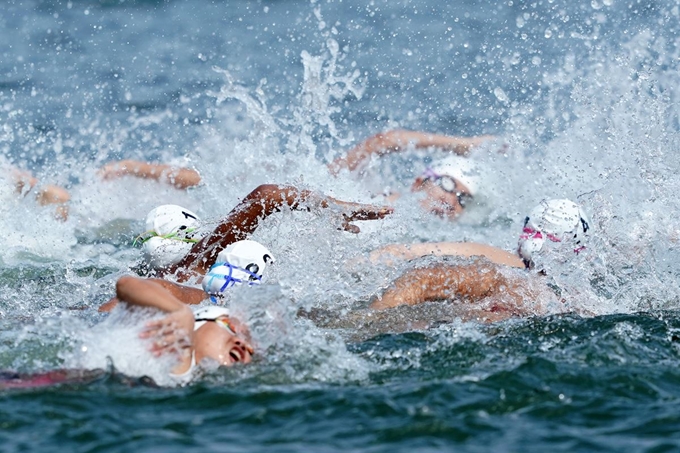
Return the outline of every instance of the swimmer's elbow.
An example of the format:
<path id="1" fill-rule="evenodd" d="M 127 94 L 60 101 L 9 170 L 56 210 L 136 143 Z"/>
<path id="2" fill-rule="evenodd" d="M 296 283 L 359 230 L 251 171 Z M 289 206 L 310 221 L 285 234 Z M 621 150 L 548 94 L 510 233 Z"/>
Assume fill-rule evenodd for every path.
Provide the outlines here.
<path id="1" fill-rule="evenodd" d="M 273 184 L 261 184 L 251 191 L 247 197 L 249 199 L 260 201 L 268 200 L 272 198 L 281 191 L 280 186 Z"/>
<path id="2" fill-rule="evenodd" d="M 135 291 L 135 287 L 138 285 L 139 279 L 131 276 L 122 276 L 116 283 L 116 299 L 123 301 L 129 301 L 132 295 Z"/>
<path id="3" fill-rule="evenodd" d="M 248 195 L 248 199 L 262 203 L 274 209 L 283 204 L 287 204 L 292 207 L 296 205 L 301 200 L 297 199 L 305 192 L 299 190 L 293 186 L 285 186 L 274 184 L 262 184 L 257 187 Z"/>

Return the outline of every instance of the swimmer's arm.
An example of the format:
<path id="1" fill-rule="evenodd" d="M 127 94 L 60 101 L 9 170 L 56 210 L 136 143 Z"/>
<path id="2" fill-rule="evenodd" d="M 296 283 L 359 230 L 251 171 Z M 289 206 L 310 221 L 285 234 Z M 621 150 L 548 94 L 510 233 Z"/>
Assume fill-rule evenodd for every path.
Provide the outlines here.
<path id="1" fill-rule="evenodd" d="M 324 208 L 337 207 L 342 211 L 342 228 L 353 233 L 360 231 L 351 221 L 380 219 L 393 212 L 391 207 L 376 206 L 342 201 L 310 191 L 289 186 L 268 184 L 259 186 L 244 198 L 220 223 L 213 232 L 194 245 L 189 254 L 178 263 L 168 269 L 169 274 L 180 270 L 181 279 L 185 270 L 196 272 L 203 274 L 214 264 L 217 254 L 231 243 L 245 239 L 254 232 L 262 221 L 273 213 L 278 212 L 285 206 L 298 210 L 308 210 L 314 207 Z"/>
<path id="2" fill-rule="evenodd" d="M 367 139 L 349 151 L 345 156 L 335 159 L 329 166 L 331 173 L 336 174 L 344 168 L 354 171 L 365 161 L 373 155 L 381 156 L 406 150 L 410 146 L 420 149 L 433 147 L 446 151 L 450 151 L 459 155 L 467 155 L 471 149 L 494 137 L 490 136 L 460 137 L 404 130 L 393 130 L 379 133 Z"/>
<path id="3" fill-rule="evenodd" d="M 153 278 L 148 280 L 156 283 L 161 286 L 183 303 L 189 305 L 195 305 L 199 304 L 207 298 L 206 293 L 201 289 L 178 284 L 174 282 L 161 279 Z"/>
<path id="4" fill-rule="evenodd" d="M 123 276 L 116 282 L 116 298 L 120 301 L 136 306 L 156 308 L 165 312 L 187 311 L 191 314 L 191 310 L 158 282 L 147 279 L 129 276 Z"/>
<path id="5" fill-rule="evenodd" d="M 371 304 L 371 308 L 379 310 L 404 305 L 414 305 L 430 301 L 457 299 L 463 299 L 472 303 L 493 295 L 500 289 L 512 288 L 511 284 L 497 270 L 495 265 L 490 264 L 486 265 L 474 264 L 470 265 L 436 265 L 423 268 L 411 269 L 395 280 L 392 286 L 387 290 Z"/>
<path id="6" fill-rule="evenodd" d="M 101 168 L 99 172 L 100 176 L 104 179 L 112 179 L 124 176 L 132 176 L 146 179 L 150 179 L 170 184 L 178 189 L 185 189 L 199 185 L 201 181 L 200 174 L 195 170 L 189 168 L 172 166 L 165 164 L 151 163 L 132 160 L 124 160 L 110 163 Z"/>
<path id="7" fill-rule="evenodd" d="M 468 242 L 439 242 L 435 243 L 392 244 L 376 250 L 370 253 L 369 257 L 370 261 L 374 263 L 393 264 L 395 260 L 409 260 L 426 256 L 458 256 L 467 257 L 482 256 L 494 263 L 514 267 L 521 268 L 525 267 L 523 261 L 517 256 L 499 248 L 484 244 Z"/>
<path id="8" fill-rule="evenodd" d="M 161 286 L 176 298 L 185 304 L 191 305 L 200 304 L 206 297 L 205 292 L 199 289 L 178 284 L 167 280 L 151 278 L 146 280 L 156 283 Z M 110 300 L 99 307 L 98 312 L 110 312 L 119 302 L 118 297 L 115 297 Z"/>

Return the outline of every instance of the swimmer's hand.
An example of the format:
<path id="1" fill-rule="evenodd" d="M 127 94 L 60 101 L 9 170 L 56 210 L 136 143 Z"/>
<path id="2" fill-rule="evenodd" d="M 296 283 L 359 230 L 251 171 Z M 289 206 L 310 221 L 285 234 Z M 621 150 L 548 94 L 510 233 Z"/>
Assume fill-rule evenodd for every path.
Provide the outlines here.
<path id="1" fill-rule="evenodd" d="M 350 202 L 338 202 L 338 205 L 342 207 L 346 212 L 343 213 L 342 228 L 344 230 L 355 234 L 360 232 L 360 228 L 350 222 L 365 220 L 374 220 L 381 219 L 393 213 L 394 209 L 391 207 L 370 205 Z"/>
<path id="2" fill-rule="evenodd" d="M 148 322 L 138 337 L 151 340 L 150 350 L 155 356 L 159 356 L 167 354 L 177 354 L 183 363 L 186 359 L 190 360 L 193 343 L 194 318 L 191 309 L 185 306 L 178 310 L 174 311 L 160 319 Z"/>

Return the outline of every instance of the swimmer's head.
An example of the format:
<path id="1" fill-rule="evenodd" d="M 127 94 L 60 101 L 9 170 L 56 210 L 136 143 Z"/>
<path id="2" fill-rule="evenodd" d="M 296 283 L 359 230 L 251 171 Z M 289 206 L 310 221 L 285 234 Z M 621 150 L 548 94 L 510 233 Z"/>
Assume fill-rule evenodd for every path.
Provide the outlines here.
<path id="1" fill-rule="evenodd" d="M 232 316 L 227 308 L 216 306 L 207 306 L 194 311 L 194 346 L 196 363 L 200 363 L 205 357 L 217 361 L 220 365 L 229 366 L 239 363 L 250 363 L 254 350 L 250 343 L 250 335 L 246 326 L 237 319 Z"/>
<path id="2" fill-rule="evenodd" d="M 199 218 L 196 214 L 189 210 L 177 205 L 161 205 L 149 212 L 146 218 L 146 230 L 152 232 L 157 236 L 169 239 L 186 240 L 190 240 L 195 239 L 200 222 Z"/>
<path id="3" fill-rule="evenodd" d="M 204 277 L 202 283 L 203 288 L 211 297 L 218 296 L 229 287 L 239 284 L 246 283 L 251 285 L 260 283 L 267 266 L 274 262 L 271 252 L 264 246 L 256 241 L 248 240 L 243 240 L 231 244 L 219 253 L 215 263 Z"/>
<path id="4" fill-rule="evenodd" d="M 567 242 L 573 246 L 574 252 L 578 253 L 585 248 L 586 235 L 590 228 L 590 221 L 587 215 L 579 205 L 567 199 L 544 200 L 532 210 L 525 220 L 523 230 L 518 243 L 518 252 L 527 267 L 531 266 L 533 258 L 542 250 L 547 242 L 552 242 L 556 243 Z"/>
<path id="5" fill-rule="evenodd" d="M 453 218 L 461 214 L 473 199 L 480 196 L 488 182 L 486 181 L 487 173 L 478 162 L 473 159 L 456 155 L 452 155 L 435 162 L 418 177 L 412 186 L 412 190 L 426 192 L 426 199 L 422 202 L 423 208 L 440 216 Z"/>
<path id="6" fill-rule="evenodd" d="M 200 240 L 201 233 L 199 231 L 200 221 L 196 215 L 191 211 L 176 205 L 162 205 L 150 211 L 146 218 L 146 232 L 137 238 L 143 242 L 142 248 L 147 261 L 155 268 L 161 268 L 175 263 L 182 259 L 190 250 L 194 244 Z"/>
<path id="7" fill-rule="evenodd" d="M 481 165 L 473 158 L 456 155 L 450 155 L 433 163 L 432 169 L 436 174 L 447 176 L 454 179 L 467 188 L 466 192 L 471 196 L 478 196 L 484 185 L 485 172 Z"/>

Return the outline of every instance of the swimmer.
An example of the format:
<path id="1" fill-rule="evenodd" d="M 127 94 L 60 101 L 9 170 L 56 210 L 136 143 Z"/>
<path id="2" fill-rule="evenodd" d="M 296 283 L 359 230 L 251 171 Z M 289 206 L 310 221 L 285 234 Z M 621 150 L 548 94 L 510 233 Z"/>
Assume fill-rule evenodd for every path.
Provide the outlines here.
<path id="1" fill-rule="evenodd" d="M 148 280 L 160 285 L 174 297 L 186 304 L 191 305 L 199 304 L 208 301 L 218 305 L 222 305 L 226 290 L 234 286 L 244 284 L 251 286 L 261 283 L 266 268 L 275 261 L 271 253 L 264 245 L 252 240 L 241 240 L 229 245 L 219 253 L 214 264 L 201 281 L 202 290 L 197 287 L 184 285 L 160 278 L 149 278 Z M 99 307 L 99 312 L 108 312 L 119 303 L 119 298 L 115 297 Z"/>
<path id="2" fill-rule="evenodd" d="M 375 264 L 383 264 L 390 265 L 398 261 L 406 261 L 427 256 L 455 256 L 468 258 L 477 257 L 482 257 L 494 263 L 517 268 L 531 268 L 534 264 L 532 258 L 534 254 L 542 249 L 546 239 L 552 242 L 561 242 L 557 238 L 573 230 L 576 238 L 583 237 L 590 228 L 590 222 L 587 215 L 579 205 L 567 199 L 542 200 L 525 219 L 524 225 L 517 252 L 514 254 L 500 248 L 485 244 L 470 242 L 431 242 L 407 244 L 391 244 L 372 251 L 369 255 L 369 261 Z M 577 218 L 581 222 L 580 233 L 576 232 L 575 222 Z"/>
<path id="3" fill-rule="evenodd" d="M 102 167 L 98 173 L 103 180 L 110 180 L 128 176 L 144 179 L 154 180 L 159 182 L 168 184 L 180 190 L 198 186 L 201 182 L 201 176 L 195 169 L 158 163 L 145 162 L 129 159 L 109 163 Z"/>
<path id="4" fill-rule="evenodd" d="M 251 362 L 254 350 L 251 344 L 248 327 L 230 314 L 226 307 L 208 306 L 193 312 L 190 307 L 175 297 L 154 281 L 125 275 L 119 279 L 116 285 L 116 296 L 120 301 L 132 306 L 155 308 L 167 314 L 163 318 L 148 322 L 140 337 L 151 341 L 150 350 L 157 356 L 174 353 L 178 358 L 178 364 L 172 369 L 173 376 L 181 382 L 190 381 L 196 365 L 209 358 L 222 366 L 230 366 L 241 363 L 246 364 Z"/>
<path id="5" fill-rule="evenodd" d="M 586 315 L 594 314 L 579 306 L 571 307 L 548 278 L 542 264 L 546 256 L 554 252 L 579 253 L 584 249 L 590 224 L 587 216 L 579 206 L 568 200 L 550 200 L 541 202 L 525 220 L 515 256 L 501 249 L 487 245 L 471 243 L 440 243 L 404 245 L 390 245 L 372 253 L 370 257 L 372 262 L 393 266 L 397 261 L 414 259 L 424 256 L 440 256 L 444 260 L 431 264 L 425 264 L 409 269 L 396 279 L 381 295 L 374 297 L 368 308 L 354 309 L 339 316 L 335 311 L 317 308 L 299 311 L 298 315 L 311 319 L 318 327 L 341 329 L 350 337 L 357 339 L 393 332 L 427 328 L 432 326 L 457 320 L 487 323 L 497 322 L 513 318 L 570 312 Z"/>
<path id="6" fill-rule="evenodd" d="M 454 219 L 464 212 L 465 208 L 488 189 L 488 175 L 475 160 L 469 157 L 470 151 L 484 142 L 493 139 L 493 136 L 457 137 L 403 130 L 391 130 L 371 137 L 352 149 L 345 155 L 334 160 L 329 166 L 330 173 L 337 174 L 341 170 L 358 171 L 362 165 L 374 156 L 382 156 L 393 153 L 406 151 L 411 148 L 421 149 L 435 148 L 452 153 L 446 157 L 435 160 L 432 166 L 425 169 L 421 175 L 416 178 L 411 187 L 411 191 L 424 193 L 425 197 L 421 202 L 421 207 L 426 211 L 447 219 Z M 393 201 L 399 194 L 387 194 L 388 199 Z"/>
<path id="7" fill-rule="evenodd" d="M 255 352 L 250 340 L 248 327 L 231 314 L 227 308 L 216 306 L 203 307 L 194 311 L 155 282 L 135 277 L 126 276 L 120 278 L 116 285 L 116 297 L 128 306 L 133 306 L 157 309 L 165 314 L 162 318 L 147 322 L 139 335 L 141 339 L 148 341 L 150 352 L 157 357 L 171 355 L 177 359 L 169 376 L 179 385 L 187 384 L 196 377 L 201 364 L 207 362 L 215 363 L 220 366 L 231 366 L 250 363 Z M 86 384 L 111 376 L 129 385 L 143 385 L 155 387 L 155 383 L 149 377 L 131 378 L 112 370 L 61 369 L 37 374 L 23 374 L 6 371 L 0 372 L 0 390 L 38 388 L 70 383 Z"/>
<path id="8" fill-rule="evenodd" d="M 218 254 L 230 244 L 248 238 L 257 228 L 264 219 L 285 207 L 296 210 L 310 210 L 314 208 L 332 208 L 339 216 L 339 228 L 357 234 L 360 230 L 352 221 L 381 219 L 393 212 L 392 208 L 343 201 L 307 190 L 293 187 L 267 184 L 259 186 L 251 192 L 227 214 L 213 231 L 203 236 L 198 229 L 199 221 L 195 214 L 182 208 L 175 209 L 175 215 L 180 217 L 177 221 L 163 221 L 163 234 L 153 231 L 147 241 L 156 236 L 159 240 L 153 241 L 158 247 L 171 245 L 170 241 L 176 241 L 172 246 L 172 253 L 159 253 L 162 259 L 156 260 L 163 265 L 154 270 L 155 276 L 164 277 L 172 275 L 180 282 L 202 276 L 215 264 Z"/>
<path id="9" fill-rule="evenodd" d="M 472 263 L 448 264 L 440 263 L 412 269 L 396 279 L 388 289 L 371 303 L 370 308 L 374 310 L 382 310 L 403 305 L 417 305 L 425 302 L 456 299 L 460 300 L 462 317 L 487 322 L 497 321 L 513 317 L 544 314 L 548 311 L 544 299 L 555 294 L 544 281 L 545 269 L 540 268 L 533 272 L 518 272 L 516 268 L 535 269 L 535 259 L 549 249 L 549 245 L 564 245 L 577 254 L 585 249 L 587 234 L 590 229 L 590 221 L 580 206 L 566 199 L 543 200 L 525 220 L 523 230 L 518 243 L 518 257 L 514 258 L 501 249 L 480 244 L 428 244 L 411 248 L 404 246 L 384 249 L 381 254 L 376 254 L 373 258 L 410 259 L 422 253 L 436 255 L 444 254 L 465 257 L 476 257 Z"/>

